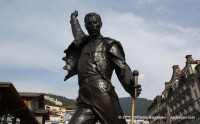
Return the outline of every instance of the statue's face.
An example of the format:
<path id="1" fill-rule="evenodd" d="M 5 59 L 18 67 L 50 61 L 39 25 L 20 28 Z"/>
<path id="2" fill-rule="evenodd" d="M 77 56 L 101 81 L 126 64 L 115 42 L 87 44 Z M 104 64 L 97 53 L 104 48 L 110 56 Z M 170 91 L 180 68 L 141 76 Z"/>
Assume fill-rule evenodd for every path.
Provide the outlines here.
<path id="1" fill-rule="evenodd" d="M 102 24 L 102 22 L 95 16 L 91 16 L 89 17 L 88 17 L 86 21 L 85 26 L 90 36 L 95 37 L 95 36 L 99 36 L 100 35 L 100 31 Z"/>

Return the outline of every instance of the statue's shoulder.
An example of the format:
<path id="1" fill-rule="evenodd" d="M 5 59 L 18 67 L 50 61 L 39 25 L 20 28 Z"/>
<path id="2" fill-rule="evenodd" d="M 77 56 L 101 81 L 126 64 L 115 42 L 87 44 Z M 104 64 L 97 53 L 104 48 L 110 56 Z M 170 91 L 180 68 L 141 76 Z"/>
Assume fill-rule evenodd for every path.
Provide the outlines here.
<path id="1" fill-rule="evenodd" d="M 115 44 L 120 45 L 118 46 L 122 47 L 121 43 L 118 41 L 109 37 L 102 37 L 103 41 L 109 45 L 111 47 Z"/>
<path id="2" fill-rule="evenodd" d="M 119 57 L 119 58 L 124 60 L 125 58 L 125 54 L 122 46 L 120 42 L 116 40 L 109 37 L 104 37 L 102 38 L 105 43 L 107 44 L 109 48 L 109 52 L 114 55 L 118 57 Z"/>
<path id="3" fill-rule="evenodd" d="M 72 52 L 74 51 L 79 52 L 80 52 L 80 50 L 88 41 L 89 37 L 90 36 L 86 35 L 80 39 L 76 39 L 72 41 L 72 42 L 68 47 L 68 48 L 64 50 L 64 53 L 68 54 L 67 55 Z"/>
<path id="4" fill-rule="evenodd" d="M 76 45 L 76 47 L 84 46 L 83 45 L 88 42 L 89 38 L 89 36 L 88 35 L 84 35 L 81 39 L 75 40 L 71 43 Z"/>

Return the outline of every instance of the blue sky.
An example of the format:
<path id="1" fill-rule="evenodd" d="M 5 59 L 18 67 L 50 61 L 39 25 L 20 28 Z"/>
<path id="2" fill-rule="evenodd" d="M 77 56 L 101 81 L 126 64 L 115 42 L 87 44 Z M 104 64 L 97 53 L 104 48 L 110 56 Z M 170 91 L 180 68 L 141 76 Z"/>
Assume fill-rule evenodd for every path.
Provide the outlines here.
<path id="1" fill-rule="evenodd" d="M 25 92 L 34 92 L 53 93 L 75 99 L 78 91 L 77 76 L 73 77 L 66 82 L 63 81 L 66 71 L 61 70 L 65 63 L 62 61 L 62 57 L 65 56 L 63 52 L 73 39 L 70 24 L 70 15 L 74 10 L 78 10 L 79 14 L 78 18 L 82 27 L 86 33 L 83 22 L 85 14 L 92 12 L 100 13 L 103 22 L 102 35 L 113 38 L 121 42 L 125 50 L 127 62 L 131 68 L 139 70 L 140 74 L 139 80 L 142 85 L 143 89 L 140 97 L 152 99 L 164 90 L 164 83 L 169 81 L 172 76 L 172 65 L 180 65 L 181 70 L 185 65 L 185 56 L 191 54 L 195 60 L 200 59 L 200 16 L 198 13 L 200 10 L 200 1 L 196 0 L 183 0 L 179 1 L 171 0 L 166 1 L 160 0 L 126 0 L 126 2 L 121 0 L 103 0 L 99 1 L 89 0 L 80 1 L 70 0 L 4 0 L 0 0 L 0 81 L 12 82 L 18 91 Z M 115 74 L 112 80 L 118 94 L 121 97 L 130 96 L 124 90 L 117 79 Z"/>

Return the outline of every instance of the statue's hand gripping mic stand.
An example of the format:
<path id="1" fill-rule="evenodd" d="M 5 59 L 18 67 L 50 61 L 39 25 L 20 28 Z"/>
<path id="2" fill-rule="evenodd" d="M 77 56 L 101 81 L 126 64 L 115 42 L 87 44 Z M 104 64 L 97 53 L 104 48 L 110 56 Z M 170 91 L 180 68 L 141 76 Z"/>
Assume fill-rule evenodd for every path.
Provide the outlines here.
<path id="1" fill-rule="evenodd" d="M 135 100 L 136 100 L 138 95 L 137 90 L 137 88 L 135 88 L 134 96 L 132 96 L 132 104 L 131 117 L 131 124 L 134 124 L 134 110 Z M 134 84 L 131 85 L 136 85 L 134 86 L 138 85 L 138 78 L 139 72 L 136 70 L 133 71 Z"/>

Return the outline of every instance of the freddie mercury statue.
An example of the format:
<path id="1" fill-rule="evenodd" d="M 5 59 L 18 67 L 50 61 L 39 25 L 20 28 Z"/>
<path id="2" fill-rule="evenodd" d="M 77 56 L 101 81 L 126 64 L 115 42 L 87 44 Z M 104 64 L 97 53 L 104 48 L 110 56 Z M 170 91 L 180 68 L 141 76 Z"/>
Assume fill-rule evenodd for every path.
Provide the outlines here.
<path id="1" fill-rule="evenodd" d="M 128 92 L 132 97 L 137 89 L 137 97 L 141 92 L 141 85 L 134 85 L 134 79 L 132 75 L 132 71 L 125 61 L 125 56 L 121 43 L 113 39 L 106 37 L 102 37 L 100 30 L 102 26 L 101 16 L 95 13 L 87 13 L 84 20 L 85 24 L 85 28 L 87 29 L 89 35 L 87 35 L 82 31 L 81 27 L 77 18 L 78 12 L 76 11 L 71 14 L 71 22 L 70 20 L 73 35 L 75 39 L 64 52 L 67 55 L 62 59 L 67 63 L 63 68 L 68 71 L 68 74 L 66 75 L 64 81 L 77 74 L 78 74 L 79 93 L 77 100 L 77 109 L 70 120 L 68 124 L 95 124 L 98 120 L 102 124 L 126 124 L 125 119 L 120 119 L 119 116 L 123 116 L 123 112 L 121 108 L 119 103 L 119 99 L 111 82 L 111 78 L 113 70 L 115 70 L 117 76 L 122 85 L 127 92 Z"/>

